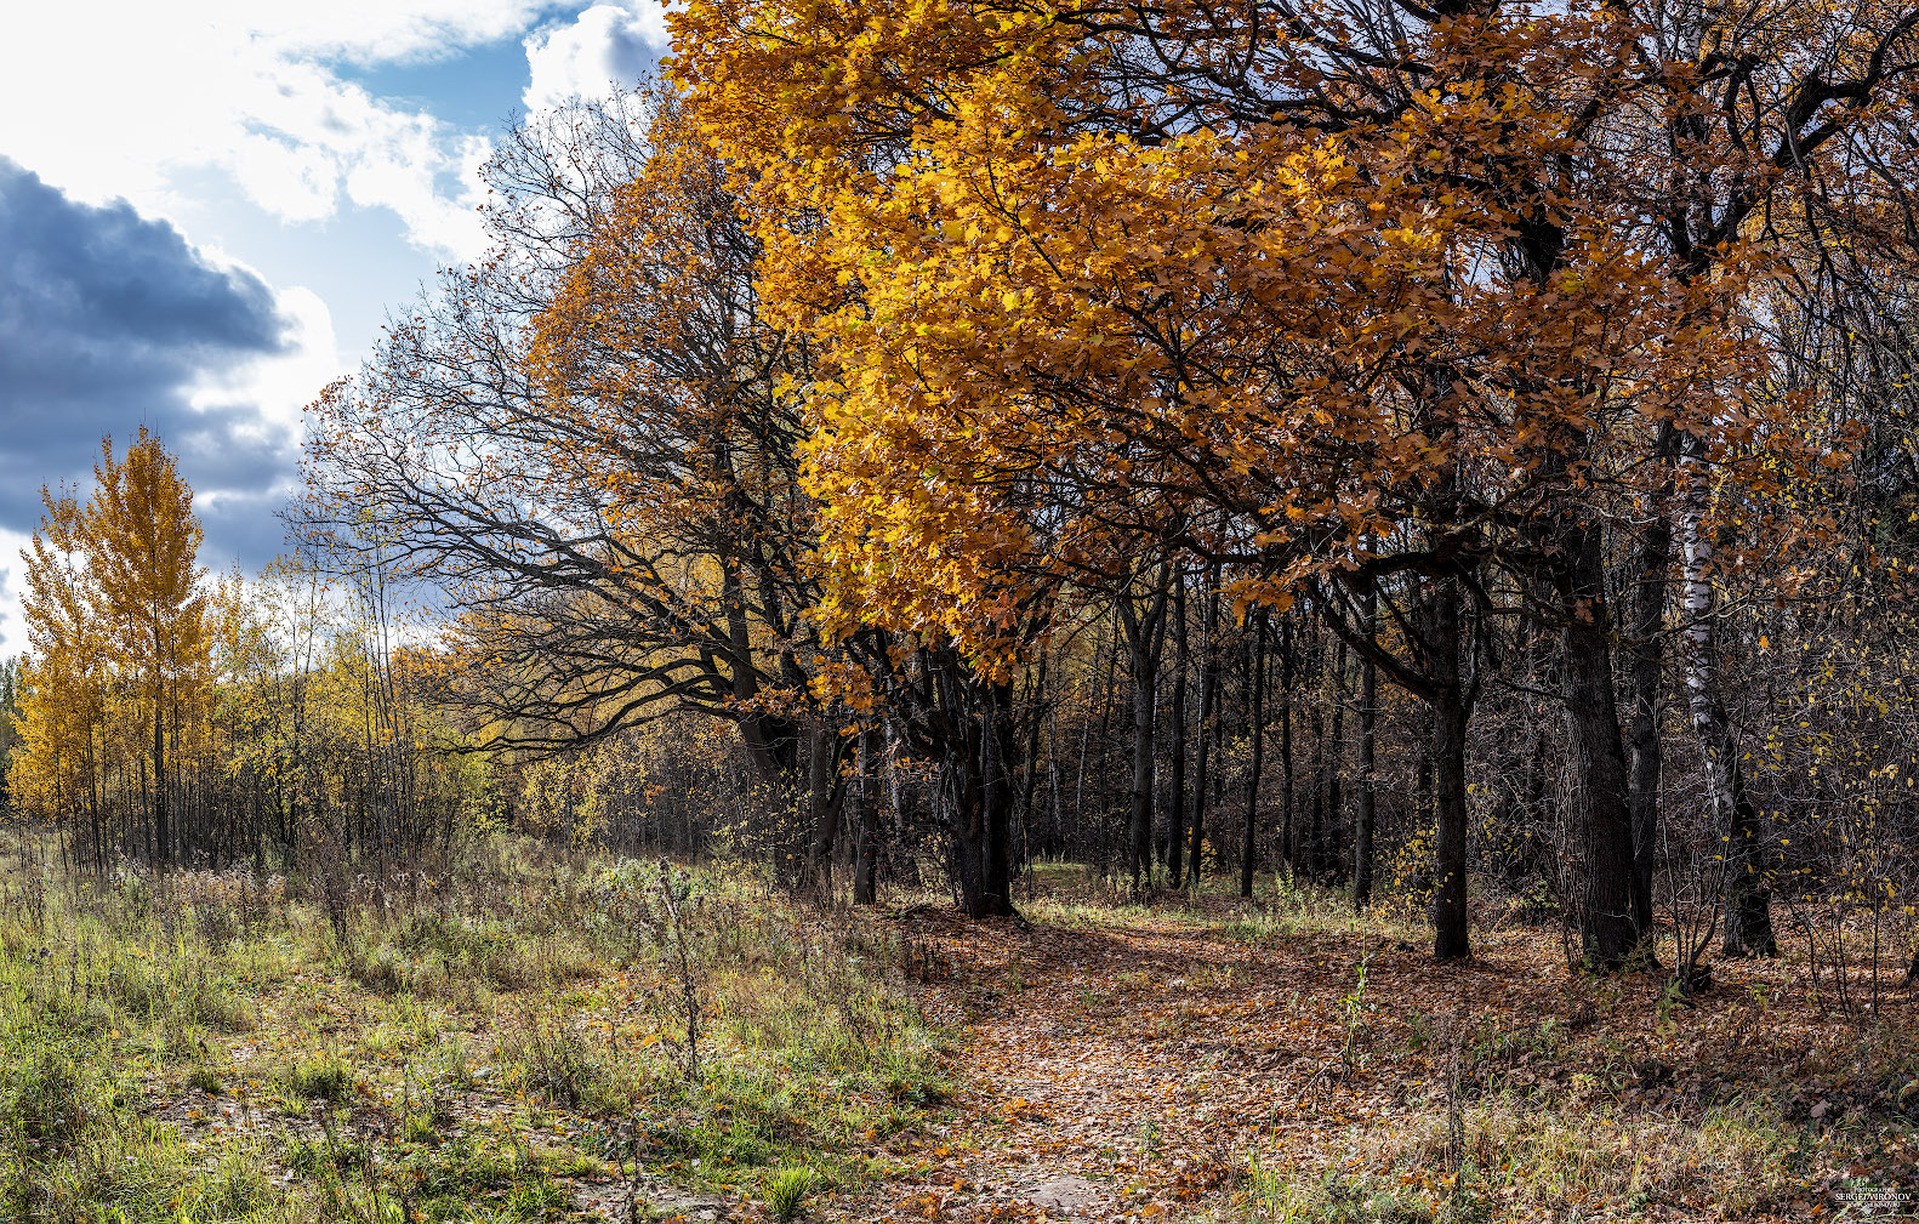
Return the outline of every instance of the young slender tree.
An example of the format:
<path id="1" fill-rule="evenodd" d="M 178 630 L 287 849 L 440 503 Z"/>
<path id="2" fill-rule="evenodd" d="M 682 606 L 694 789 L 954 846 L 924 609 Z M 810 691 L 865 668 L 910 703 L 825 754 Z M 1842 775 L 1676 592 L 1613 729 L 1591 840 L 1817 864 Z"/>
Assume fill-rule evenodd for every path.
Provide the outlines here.
<path id="1" fill-rule="evenodd" d="M 96 862 L 105 861 L 101 798 L 107 756 L 136 743 L 138 803 L 146 818 L 138 840 L 158 862 L 169 862 L 182 847 L 174 816 L 176 757 L 201 748 L 212 679 L 203 568 L 196 563 L 203 532 L 192 510 L 192 493 L 161 441 L 143 427 L 123 457 L 116 456 L 110 439 L 103 440 L 93 496 L 84 504 L 43 491 L 46 512 L 27 554 L 27 587 L 24 600 L 30 646 L 21 730 L 24 750 L 14 766 L 15 787 L 33 806 L 48 814 L 87 813 Z M 116 735 L 110 713 L 139 729 L 137 737 Z"/>
<path id="2" fill-rule="evenodd" d="M 109 656 L 137 696 L 141 719 L 151 732 L 149 807 L 155 855 L 162 864 L 171 861 L 180 847 L 172 819 L 172 781 L 169 774 L 169 750 L 178 745 L 203 716 L 205 697 L 210 684 L 210 644 L 205 623 L 204 569 L 196 562 L 203 531 L 192 509 L 192 489 L 180 478 L 174 459 L 143 425 L 124 458 L 116 460 L 110 440 L 103 441 L 101 462 L 94 468 L 98 490 L 84 512 L 82 541 L 97 593 L 97 613 L 108 627 Z"/>

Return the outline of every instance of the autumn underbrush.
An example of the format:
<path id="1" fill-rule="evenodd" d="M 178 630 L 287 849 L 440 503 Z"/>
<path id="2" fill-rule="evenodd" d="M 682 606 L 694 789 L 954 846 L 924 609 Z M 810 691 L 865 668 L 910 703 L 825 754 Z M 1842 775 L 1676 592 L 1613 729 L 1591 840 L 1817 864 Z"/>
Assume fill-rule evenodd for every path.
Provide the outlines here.
<path id="1" fill-rule="evenodd" d="M 1549 934 L 1514 929 L 1485 938 L 1475 967 L 1439 967 L 1381 947 L 1354 947 L 1348 985 L 1326 980 L 1294 1005 L 1318 1021 L 1320 1070 L 1291 1110 L 1306 1128 L 1247 1142 L 1238 1199 L 1249 1218 L 1265 1221 L 1367 1222 L 1801 1220 L 1836 1214 L 1850 1192 L 1890 1194 L 1909 1204 L 1919 1191 L 1919 1020 L 1909 998 L 1872 1016 L 1837 1017 L 1814 996 L 1803 966 L 1789 958 L 1722 965 L 1717 987 L 1699 996 L 1681 995 L 1655 970 L 1603 978 L 1575 974 L 1553 964 Z"/>
<path id="2" fill-rule="evenodd" d="M 941 1030 L 923 1016 L 892 927 L 882 918 L 802 905 L 747 867 L 684 866 L 492 836 L 423 871 L 352 875 L 345 895 L 290 872 L 152 870 L 128 865 L 104 879 L 64 872 L 32 841 L 16 848 L 0 882 L 0 1220 L 151 1221 L 530 1220 L 664 1214 L 690 1196 L 760 1202 L 780 1184 L 852 1188 L 892 1170 L 876 1141 L 924 1126 L 947 1106 Z"/>
<path id="3" fill-rule="evenodd" d="M 1268 946 L 1300 936 L 1327 935 L 1426 941 L 1417 906 L 1395 897 L 1361 910 L 1353 905 L 1349 891 L 1266 871 L 1256 874 L 1251 897 L 1239 896 L 1235 878 L 1208 875 L 1182 888 L 1135 889 L 1127 876 L 1068 861 L 1045 858 L 1027 866 L 1019 902 L 1022 913 L 1034 922 L 1069 930 L 1122 927 L 1143 922 L 1176 927 L 1254 946 Z"/>

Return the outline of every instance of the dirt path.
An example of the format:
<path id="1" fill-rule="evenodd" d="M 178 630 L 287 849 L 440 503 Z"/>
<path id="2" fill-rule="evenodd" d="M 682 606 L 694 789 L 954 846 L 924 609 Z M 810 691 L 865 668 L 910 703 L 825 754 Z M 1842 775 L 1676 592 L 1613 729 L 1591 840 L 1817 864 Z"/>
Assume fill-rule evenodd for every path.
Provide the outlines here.
<path id="1" fill-rule="evenodd" d="M 927 967 L 926 1006 L 958 1031 L 950 1072 L 956 1092 L 945 1127 L 872 1140 L 908 1174 L 814 1208 L 812 1220 L 1232 1224 L 1309 1210 L 1314 1218 L 1423 1221 L 1446 1215 L 1515 1224 L 1631 1219 L 1659 1223 L 1799 1221 L 1830 1213 L 1844 1184 L 1913 1186 L 1901 1070 L 1791 991 L 1794 968 L 1783 963 L 1727 965 L 1714 992 L 1675 1005 L 1655 973 L 1596 980 L 1569 974 L 1555 932 L 1514 926 L 1477 933 L 1472 961 L 1442 965 L 1385 924 L 1340 926 L 1330 912 L 1298 926 L 1215 899 L 1204 912 L 1071 910 L 1031 924 L 920 914 L 901 919 L 917 965 Z"/>
<path id="2" fill-rule="evenodd" d="M 1349 1071 L 1336 1057 L 1344 1036 L 1339 1002 L 1357 983 L 1352 942 L 1296 939 L 1281 953 L 1188 928 L 1131 925 L 1069 930 L 950 922 L 922 936 L 949 958 L 951 980 L 933 989 L 933 1004 L 964 1016 L 965 1048 L 956 1059 L 958 1121 L 948 1133 L 921 1139 L 926 1175 L 839 1208 L 846 1218 L 1053 1221 L 1185 1220 L 1228 1206 L 1247 1147 L 1309 1133 Z M 1368 973 L 1391 975 L 1416 956 L 1382 941 Z M 1358 1121 L 1371 1107 L 1341 1101 L 1341 1121 Z"/>

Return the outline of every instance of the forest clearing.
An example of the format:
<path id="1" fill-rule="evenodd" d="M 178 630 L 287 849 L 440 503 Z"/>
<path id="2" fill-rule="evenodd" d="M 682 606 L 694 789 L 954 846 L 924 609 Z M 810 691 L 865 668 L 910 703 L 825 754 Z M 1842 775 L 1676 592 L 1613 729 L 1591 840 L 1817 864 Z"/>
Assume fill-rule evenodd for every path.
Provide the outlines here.
<path id="1" fill-rule="evenodd" d="M 148 1221 L 926 1220 L 945 1221 L 1734 1221 L 1899 1218 L 1919 1137 L 1919 1065 L 1908 992 L 1876 1018 L 1812 987 L 1800 958 L 1738 965 L 1704 998 L 1683 1000 L 1652 972 L 1597 980 L 1568 973 L 1556 928 L 1494 923 L 1472 963 L 1439 966 L 1413 944 L 1417 925 L 1263 879 L 1255 902 L 1207 890 L 1143 905 L 1080 867 L 1036 863 L 1019 899 L 1026 918 L 973 921 L 925 902 L 866 912 L 794 906 L 739 869 L 669 869 L 687 904 L 684 925 L 653 926 L 660 866 L 502 840 L 439 878 L 351 897 L 337 927 L 324 900 L 241 874 L 134 875 L 68 892 L 58 874 L 11 871 L 4 895 L 4 1197 L 16 1218 Z M 687 998 L 693 998 L 700 1054 L 689 1065 Z"/>
<path id="2" fill-rule="evenodd" d="M 690 0 L 667 11 L 601 4 L 514 42 L 550 6 L 513 1 L 488 45 L 602 79 L 583 93 L 537 89 L 498 131 L 466 137 L 418 186 L 461 247 L 348 370 L 329 357 L 301 366 L 306 402 L 248 417 L 244 370 L 327 333 L 320 311 L 134 209 L 77 198 L 0 161 L 0 236 L 23 272 L 0 278 L 0 393 L 44 430 L 88 387 L 116 415 L 53 465 L 0 452 L 6 474 L 50 472 L 34 506 L 0 499 L 24 639 L 0 667 L 0 1220 L 86 1224 L 732 1219 L 1398 1224 L 1865 1220 L 1919 1214 L 1919 9 L 1905 0 Z M 313 190 L 385 190 L 448 137 L 421 118 L 368 164 L 307 174 Z M 274 52 L 345 91 L 313 126 L 346 143 L 367 89 L 288 30 Z M 409 68 L 427 74 L 451 18 L 408 10 Z M 117 378 L 169 386 L 167 436 Z M 297 155 L 240 124 L 275 170 Z M 269 72 L 247 94 L 303 105 Z M 70 324 L 67 349 L 10 337 Z M 273 546 L 243 565 L 217 536 Z"/>

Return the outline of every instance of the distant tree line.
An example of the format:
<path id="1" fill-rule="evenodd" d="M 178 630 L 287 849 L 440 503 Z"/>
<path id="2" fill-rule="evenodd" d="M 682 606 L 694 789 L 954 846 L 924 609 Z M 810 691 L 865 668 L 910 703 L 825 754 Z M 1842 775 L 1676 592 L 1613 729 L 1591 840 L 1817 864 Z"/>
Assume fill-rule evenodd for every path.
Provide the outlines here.
<path id="1" fill-rule="evenodd" d="M 45 514 L 28 556 L 24 610 L 30 653 L 0 675 L 7 701 L 8 796 L 20 815 L 58 820 L 74 864 L 101 872 L 126 857 L 155 863 L 297 865 L 359 854 L 380 870 L 403 866 L 486 800 L 481 766 L 432 751 L 451 742 L 452 732 L 423 695 L 430 685 L 418 660 L 383 637 L 373 592 L 364 586 L 343 597 L 313 567 L 279 561 L 253 582 L 233 574 L 214 583 L 196 561 L 202 534 L 188 488 L 159 439 L 143 430 L 122 457 L 105 441 L 90 498 L 47 492 Z"/>

